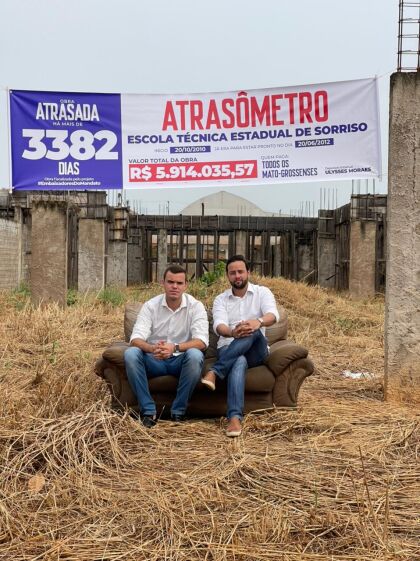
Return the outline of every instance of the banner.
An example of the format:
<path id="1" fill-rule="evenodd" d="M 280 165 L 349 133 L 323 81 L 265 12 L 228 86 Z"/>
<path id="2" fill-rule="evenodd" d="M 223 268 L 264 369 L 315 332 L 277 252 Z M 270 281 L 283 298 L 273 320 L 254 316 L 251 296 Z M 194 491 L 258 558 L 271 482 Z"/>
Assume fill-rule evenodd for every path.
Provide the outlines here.
<path id="1" fill-rule="evenodd" d="M 256 185 L 296 182 L 381 177 L 380 136 L 376 79 L 222 93 L 163 95 L 111 94 L 10 91 L 10 136 L 12 160 L 12 181 L 14 189 L 133 189 L 168 187 Z"/>

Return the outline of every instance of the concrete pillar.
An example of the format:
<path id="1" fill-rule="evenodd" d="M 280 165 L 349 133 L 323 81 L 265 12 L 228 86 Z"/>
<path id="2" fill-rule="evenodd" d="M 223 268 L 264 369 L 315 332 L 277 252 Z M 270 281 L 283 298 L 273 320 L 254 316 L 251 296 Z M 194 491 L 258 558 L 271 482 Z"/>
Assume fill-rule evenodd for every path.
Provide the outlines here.
<path id="1" fill-rule="evenodd" d="M 376 222 L 367 220 L 352 220 L 350 228 L 350 256 L 349 279 L 349 291 L 351 296 L 357 298 L 367 298 L 375 295 L 375 277 L 376 255 Z"/>
<path id="2" fill-rule="evenodd" d="M 22 228 L 22 281 L 29 286 L 30 280 L 31 249 L 32 233 L 32 218 L 31 213 L 27 212 L 23 215 Z"/>
<path id="3" fill-rule="evenodd" d="M 110 286 L 127 287 L 127 272 L 128 250 L 128 245 L 126 240 L 113 240 L 108 242 L 107 270 L 106 271 L 106 284 Z"/>
<path id="4" fill-rule="evenodd" d="M 336 258 L 336 238 L 328 237 L 324 234 L 318 237 L 318 283 L 321 287 L 328 288 L 335 288 Z"/>
<path id="5" fill-rule="evenodd" d="M 79 220 L 78 237 L 78 291 L 83 292 L 90 290 L 99 290 L 103 288 L 105 284 L 105 236 L 106 230 L 104 221 L 96 219 L 83 219 Z"/>
<path id="6" fill-rule="evenodd" d="M 390 109 L 388 200 L 387 260 L 385 314 L 385 398 L 420 402 L 420 151 L 420 72 L 416 73 L 396 73 L 391 76 Z"/>
<path id="7" fill-rule="evenodd" d="M 24 251 L 23 228 L 23 213 L 21 207 L 15 206 L 15 212 L 14 219 L 17 225 L 17 275 L 18 287 L 24 280 Z"/>
<path id="8" fill-rule="evenodd" d="M 308 244 L 302 244 L 302 243 L 297 246 L 298 266 L 298 280 L 308 282 L 313 280 L 315 273 L 313 265 L 313 248 Z"/>
<path id="9" fill-rule="evenodd" d="M 167 267 L 167 229 L 159 229 L 158 234 L 158 241 L 157 239 L 158 247 L 158 252 L 157 275 L 157 282 L 160 282 L 163 278 L 164 271 Z"/>
<path id="10" fill-rule="evenodd" d="M 318 212 L 318 228 L 317 251 L 318 273 L 318 283 L 321 287 L 328 288 L 335 288 L 336 260 L 336 251 L 335 222 L 333 210 L 320 210 Z"/>
<path id="11" fill-rule="evenodd" d="M 37 305 L 44 303 L 55 302 L 62 306 L 66 306 L 67 296 L 67 272 L 68 256 L 66 204 L 58 202 L 54 203 L 46 202 L 33 203 L 32 210 L 32 226 L 30 283 L 32 304 Z"/>
<path id="12" fill-rule="evenodd" d="M 235 233 L 235 254 L 238 255 L 243 255 L 246 259 L 247 257 L 248 236 L 248 232 L 245 230 L 237 230 Z"/>
<path id="13" fill-rule="evenodd" d="M 281 260 L 281 248 L 280 241 L 274 245 L 273 248 L 273 276 L 276 277 L 280 277 L 282 273 Z"/>
<path id="14" fill-rule="evenodd" d="M 135 243 L 128 243 L 127 254 L 128 263 L 127 266 L 127 281 L 128 285 L 140 284 L 142 282 L 141 277 L 141 258 L 142 256 L 141 247 L 139 244 L 140 240 L 137 238 L 135 238 Z"/>
<path id="15" fill-rule="evenodd" d="M 202 261 L 202 252 L 201 237 L 201 233 L 199 230 L 196 235 L 196 254 L 195 273 L 195 277 L 196 279 L 200 278 L 204 271 L 203 272 Z"/>

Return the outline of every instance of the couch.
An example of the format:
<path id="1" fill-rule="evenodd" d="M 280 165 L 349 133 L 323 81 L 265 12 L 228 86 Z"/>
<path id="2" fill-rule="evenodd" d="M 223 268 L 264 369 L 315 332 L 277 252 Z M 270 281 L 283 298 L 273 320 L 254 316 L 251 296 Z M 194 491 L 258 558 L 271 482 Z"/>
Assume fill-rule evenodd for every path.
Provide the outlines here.
<path id="1" fill-rule="evenodd" d="M 277 407 L 293 409 L 297 407 L 298 392 L 305 378 L 313 373 L 314 367 L 305 348 L 287 339 L 288 320 L 286 310 L 279 305 L 280 321 L 265 330 L 270 348 L 270 354 L 263 365 L 249 369 L 247 373 L 245 393 L 245 413 Z M 95 367 L 96 374 L 105 380 L 111 395 L 111 405 L 113 409 L 120 410 L 128 409 L 137 410 L 137 402 L 126 377 L 124 362 L 124 352 L 129 346 L 128 342 L 137 316 L 141 308 L 141 303 L 126 304 L 124 318 L 124 327 L 125 341 L 114 342 L 107 347 L 97 361 Z M 187 412 L 188 416 L 207 417 L 224 415 L 226 411 L 226 383 L 219 381 L 214 393 L 199 383 L 195 390 Z M 170 413 L 170 405 L 174 399 L 177 383 L 177 378 L 170 376 L 149 379 L 150 391 L 156 403 L 159 415 L 166 418 Z M 210 332 L 210 342 L 205 354 L 203 373 L 207 371 L 216 358 L 217 336 L 213 333 L 211 312 L 209 312 Z"/>

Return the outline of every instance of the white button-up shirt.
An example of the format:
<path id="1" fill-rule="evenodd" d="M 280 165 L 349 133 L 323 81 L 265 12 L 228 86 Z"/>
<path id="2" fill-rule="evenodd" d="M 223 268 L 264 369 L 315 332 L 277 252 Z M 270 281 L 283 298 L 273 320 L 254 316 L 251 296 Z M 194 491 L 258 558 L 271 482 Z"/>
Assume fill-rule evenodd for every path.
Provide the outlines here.
<path id="1" fill-rule="evenodd" d="M 193 339 L 200 339 L 207 347 L 209 342 L 209 326 L 207 313 L 203 304 L 190 295 L 183 293 L 180 307 L 174 311 L 170 309 L 166 302 L 165 294 L 160 295 L 153 298 L 146 302 L 142 307 L 137 318 L 130 338 L 130 342 L 134 339 L 139 338 L 152 344 L 162 341 L 178 344 Z"/>
<path id="2" fill-rule="evenodd" d="M 267 313 L 272 313 L 278 322 L 280 318 L 273 293 L 266 287 L 248 283 L 247 290 L 243 297 L 235 296 L 230 288 L 215 298 L 213 306 L 213 328 L 216 334 L 218 325 L 223 324 L 227 325 L 230 329 L 234 329 L 237 324 L 241 321 L 253 319 L 257 319 Z M 219 335 L 218 348 L 222 347 L 229 344 L 233 341 L 232 337 L 227 338 Z M 265 328 L 262 326 L 261 330 L 265 335 Z"/>

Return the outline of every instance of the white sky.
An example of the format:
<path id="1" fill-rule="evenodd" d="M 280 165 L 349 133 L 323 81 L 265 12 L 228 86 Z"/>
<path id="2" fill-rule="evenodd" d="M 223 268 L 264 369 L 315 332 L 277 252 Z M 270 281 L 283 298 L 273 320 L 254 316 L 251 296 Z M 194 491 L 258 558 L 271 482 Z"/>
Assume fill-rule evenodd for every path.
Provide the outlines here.
<path id="1" fill-rule="evenodd" d="M 38 90 L 139 93 L 169 93 L 223 91 L 328 82 L 378 76 L 381 110 L 383 182 L 375 184 L 376 192 L 386 192 L 387 173 L 389 76 L 397 67 L 398 0 L 152 0 L 0 0 L 0 187 L 9 187 L 7 113 L 6 88 Z M 272 211 L 298 209 L 301 201 L 312 201 L 319 207 L 320 187 L 330 189 L 331 202 L 338 186 L 338 205 L 349 202 L 352 182 L 316 183 L 257 187 L 238 187 L 225 189 L 250 200 L 265 210 Z M 220 188 L 195 188 L 188 192 L 169 189 L 136 191 L 127 195 L 130 200 L 136 198 L 149 213 L 161 211 L 169 200 L 171 213 L 175 213 L 191 202 Z M 367 186 L 363 181 L 360 191 L 365 192 Z"/>

